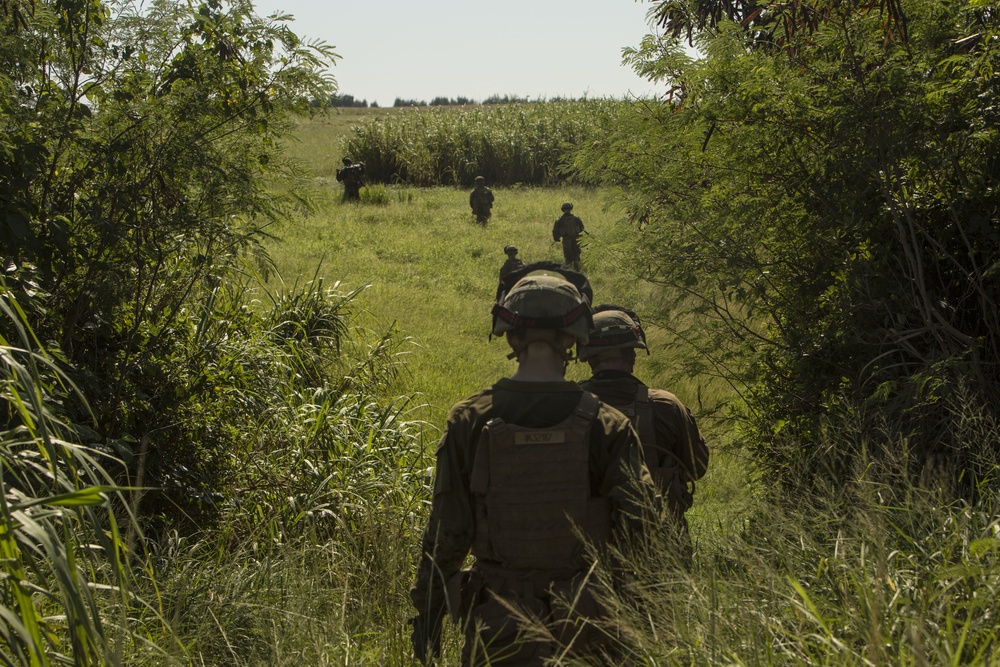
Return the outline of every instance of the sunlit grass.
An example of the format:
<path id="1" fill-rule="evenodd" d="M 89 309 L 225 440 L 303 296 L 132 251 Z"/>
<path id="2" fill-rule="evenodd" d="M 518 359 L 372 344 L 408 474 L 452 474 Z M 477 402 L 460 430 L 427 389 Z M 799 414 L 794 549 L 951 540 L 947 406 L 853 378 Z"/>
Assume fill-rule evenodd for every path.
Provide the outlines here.
<path id="1" fill-rule="evenodd" d="M 413 613 L 407 597 L 429 493 L 433 446 L 451 404 L 515 370 L 502 340 L 489 340 L 490 311 L 505 244 L 515 243 L 526 261 L 561 258 L 550 232 L 562 201 L 572 201 L 590 233 L 582 260 L 598 302 L 615 302 L 653 313 L 659 292 L 632 279 L 617 239 L 627 232 L 599 190 L 498 188 L 494 216 L 485 228 L 475 224 L 463 189 L 381 186 L 376 201 L 346 204 L 332 175 L 339 153 L 300 155 L 317 168 L 312 179 L 314 210 L 286 221 L 269 247 L 278 271 L 267 287 L 278 292 L 317 278 L 353 300 L 345 304 L 318 283 L 281 303 L 281 326 L 266 329 L 294 339 L 308 331 L 336 338 L 348 349 L 335 363 L 344 385 L 361 387 L 359 398 L 326 388 L 310 391 L 290 379 L 251 426 L 234 457 L 246 462 L 225 510 L 226 522 L 195 536 L 166 535 L 149 557 L 159 578 L 147 597 L 156 602 L 143 624 L 158 652 L 131 649 L 129 664 L 302 665 L 411 665 L 407 617 Z M 677 393 L 702 419 L 713 451 L 709 472 L 699 484 L 690 516 L 696 551 L 691 571 L 679 570 L 675 555 L 656 540 L 623 564 L 629 587 L 609 602 L 633 639 L 634 665 L 997 665 L 994 601 L 1000 593 L 1000 527 L 997 523 L 996 479 L 985 485 L 977 505 L 952 503 L 932 484 L 920 489 L 903 475 L 898 460 L 868 461 L 843 488 L 830 488 L 809 498 L 779 499 L 769 495 L 726 421 L 708 416 L 733 395 L 713 378 L 684 376 L 665 332 L 649 321 L 650 354 L 638 358 L 637 376 Z M 316 152 L 337 143 L 322 119 L 299 129 Z M 971 410 L 962 437 L 996 440 L 998 427 Z M 459 665 L 460 632 L 448 626 L 440 666 Z M 829 426 L 830 443 L 859 438 L 847 420 Z M 290 355 L 289 368 L 316 372 L 325 364 Z M 589 369 L 572 363 L 568 376 L 582 380 Z M 284 373 L 282 365 L 258 359 L 265 372 Z"/>

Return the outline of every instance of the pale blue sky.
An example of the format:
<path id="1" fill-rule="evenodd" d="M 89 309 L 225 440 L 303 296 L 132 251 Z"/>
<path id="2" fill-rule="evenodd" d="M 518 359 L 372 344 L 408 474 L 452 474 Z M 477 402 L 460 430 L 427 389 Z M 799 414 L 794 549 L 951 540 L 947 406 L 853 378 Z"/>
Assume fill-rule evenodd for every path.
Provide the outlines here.
<path id="1" fill-rule="evenodd" d="M 650 29 L 645 19 L 651 3 L 631 0 L 504 0 L 489 2 L 481 0 L 256 0 L 257 12 L 265 16 L 279 9 L 295 16 L 293 28 L 300 36 L 321 39 L 334 46 L 341 59 L 332 70 L 342 93 L 387 106 L 397 97 L 429 101 L 436 96 L 482 99 L 496 93 L 532 97 L 588 97 L 647 95 L 657 90 L 621 64 L 621 48 L 636 45 Z"/>

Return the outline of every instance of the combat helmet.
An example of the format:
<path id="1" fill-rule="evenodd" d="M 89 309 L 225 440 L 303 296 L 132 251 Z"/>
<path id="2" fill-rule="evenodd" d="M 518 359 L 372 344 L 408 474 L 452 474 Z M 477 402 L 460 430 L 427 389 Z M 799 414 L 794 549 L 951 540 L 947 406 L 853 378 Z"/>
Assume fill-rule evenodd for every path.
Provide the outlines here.
<path id="1" fill-rule="evenodd" d="M 556 271 L 536 270 L 523 275 L 493 308 L 493 335 L 501 335 L 508 331 L 519 329 L 547 331 L 563 331 L 574 337 L 578 344 L 586 345 L 592 324 L 592 315 L 589 300 L 567 277 Z"/>
<path id="2" fill-rule="evenodd" d="M 351 158 L 347 157 L 344 157 L 342 161 L 345 166 L 351 166 L 352 162 Z"/>
<path id="3" fill-rule="evenodd" d="M 565 212 L 571 211 L 573 208 L 573 204 L 569 202 L 564 202 L 561 207 L 561 210 Z"/>
<path id="4" fill-rule="evenodd" d="M 503 249 L 505 254 L 518 254 L 518 249 L 515 245 L 508 244 Z"/>
<path id="5" fill-rule="evenodd" d="M 474 182 L 477 183 L 483 183 L 485 182 L 485 178 L 480 175 L 475 177 Z"/>
<path id="6" fill-rule="evenodd" d="M 583 361 L 595 356 L 606 350 L 617 349 L 636 348 L 648 350 L 645 335 L 638 316 L 632 311 L 612 304 L 603 304 L 594 309 L 593 326 L 589 334 L 589 339 L 587 343 L 578 345 L 577 358 Z"/>

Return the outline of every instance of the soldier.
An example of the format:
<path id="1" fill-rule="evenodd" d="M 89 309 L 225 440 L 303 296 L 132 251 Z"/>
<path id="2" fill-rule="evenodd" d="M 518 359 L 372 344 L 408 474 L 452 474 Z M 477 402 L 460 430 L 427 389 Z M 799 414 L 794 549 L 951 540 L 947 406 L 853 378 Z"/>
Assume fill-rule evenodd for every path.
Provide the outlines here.
<path id="1" fill-rule="evenodd" d="M 521 259 L 517 257 L 518 249 L 513 245 L 507 245 L 504 249 L 507 259 L 502 266 L 500 270 L 499 276 L 501 280 L 509 274 L 523 267 L 524 263 Z"/>
<path id="2" fill-rule="evenodd" d="M 636 349 L 648 349 L 638 315 L 615 305 L 602 305 L 595 309 L 594 326 L 589 335 L 589 342 L 578 347 L 578 358 L 589 363 L 593 374 L 591 378 L 580 383 L 584 390 L 591 392 L 629 417 L 640 437 L 645 461 L 666 503 L 672 524 L 676 529 L 674 537 L 679 540 L 680 554 L 685 561 L 690 559 L 691 544 L 684 512 L 693 504 L 694 481 L 704 476 L 709 458 L 709 451 L 691 413 L 676 396 L 667 391 L 649 388 L 633 375 Z"/>
<path id="3" fill-rule="evenodd" d="M 485 225 L 491 216 L 491 210 L 494 200 L 494 196 L 491 189 L 485 186 L 485 180 L 483 176 L 476 176 L 474 190 L 470 193 L 469 202 L 472 212 L 476 215 L 477 223 Z"/>
<path id="4" fill-rule="evenodd" d="M 344 187 L 343 201 L 355 201 L 360 200 L 360 189 L 363 185 L 363 177 L 365 168 L 365 164 L 361 162 L 353 164 L 350 158 L 344 156 L 343 161 L 344 167 L 336 171 L 336 180 L 343 183 Z"/>
<path id="5" fill-rule="evenodd" d="M 563 375 L 573 342 L 586 345 L 590 322 L 589 288 L 581 274 L 571 271 L 538 271 L 536 263 L 507 276 L 516 281 L 494 308 L 493 334 L 504 334 L 518 365 L 515 374 L 453 406 L 438 448 L 433 498 L 415 581 L 409 594 L 419 614 L 412 620 L 414 655 L 425 664 L 438 654 L 442 619 L 447 611 L 454 622 L 465 622 L 462 664 L 538 666 L 567 648 L 569 655 L 593 655 L 610 647 L 612 632 L 591 622 L 605 616 L 588 580 L 589 566 L 578 530 L 598 546 L 641 529 L 639 497 L 650 498 L 656 493 L 642 460 L 637 435 L 622 414 L 606 406 Z M 517 618 L 521 613 L 542 620 L 551 634 L 547 639 L 524 631 Z M 476 561 L 470 570 L 459 570 L 470 550 Z"/>
<path id="6" fill-rule="evenodd" d="M 579 237 L 585 230 L 581 219 L 571 213 L 573 207 L 572 203 L 566 202 L 562 206 L 563 215 L 556 220 L 552 232 L 554 241 L 562 241 L 562 245 L 565 264 L 579 271 L 580 265 L 580 246 L 578 242 Z"/>

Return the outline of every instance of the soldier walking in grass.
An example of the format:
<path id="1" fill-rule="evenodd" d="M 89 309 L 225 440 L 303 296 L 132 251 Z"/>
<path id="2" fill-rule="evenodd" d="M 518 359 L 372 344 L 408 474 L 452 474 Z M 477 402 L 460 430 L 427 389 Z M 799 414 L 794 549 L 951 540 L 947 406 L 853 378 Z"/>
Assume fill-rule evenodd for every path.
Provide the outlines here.
<path id="1" fill-rule="evenodd" d="M 360 189 L 364 184 L 364 176 L 365 164 L 361 162 L 354 164 L 350 157 L 344 157 L 343 160 L 344 167 L 336 171 L 336 180 L 343 183 L 344 187 L 343 201 L 356 201 L 360 200 Z"/>
<path id="2" fill-rule="evenodd" d="M 642 530 L 640 499 L 656 494 L 642 460 L 638 437 L 626 418 L 563 376 L 573 343 L 586 345 L 591 324 L 588 283 L 581 274 L 566 269 L 539 271 L 538 266 L 552 267 L 552 262 L 529 265 L 507 276 L 501 301 L 494 306 L 494 335 L 504 335 L 518 366 L 516 373 L 453 406 L 437 451 L 433 498 L 411 598 L 419 614 L 412 620 L 414 655 L 426 665 L 438 653 L 442 620 L 447 613 L 464 628 L 463 665 L 541 666 L 558 654 L 593 659 L 614 649 L 615 641 L 605 613 L 596 597 L 580 532 L 599 547 Z M 526 632 L 522 622 L 526 616 L 544 625 L 546 633 Z M 470 570 L 460 570 L 470 550 L 476 560 Z"/>
<path id="3" fill-rule="evenodd" d="M 578 358 L 589 363 L 593 376 L 580 384 L 582 388 L 597 395 L 602 401 L 615 407 L 629 418 L 637 431 L 643 448 L 645 462 L 666 503 L 672 536 L 676 541 L 680 557 L 687 563 L 691 556 L 691 542 L 684 513 L 692 506 L 695 481 L 705 474 L 709 457 L 709 451 L 690 411 L 674 394 L 663 390 L 649 388 L 633 375 L 637 349 L 648 349 L 639 318 L 635 313 L 615 305 L 604 305 L 596 307 L 588 342 L 578 347 Z"/>
<path id="4" fill-rule="evenodd" d="M 499 273 L 499 277 L 501 280 L 511 273 L 523 267 L 524 263 L 518 256 L 518 248 L 513 245 L 508 245 L 504 247 L 504 251 L 507 256 L 506 260 L 502 266 Z"/>
<path id="5" fill-rule="evenodd" d="M 474 189 L 470 194 L 469 203 L 473 213 L 476 217 L 477 223 L 485 225 L 491 216 L 491 211 L 494 200 L 494 196 L 492 190 L 485 185 L 485 178 L 482 176 L 476 176 Z"/>
<path id="6" fill-rule="evenodd" d="M 512 245 L 507 245 L 504 249 L 507 259 L 500 269 L 498 287 L 495 300 L 499 301 L 502 295 L 502 291 L 505 277 L 518 270 L 524 267 L 524 263 L 521 259 L 517 257 L 518 249 Z"/>
<path id="7" fill-rule="evenodd" d="M 561 206 L 563 213 L 561 217 L 556 220 L 552 232 L 554 241 L 562 241 L 562 245 L 565 264 L 579 271 L 581 250 L 578 240 L 580 235 L 585 232 L 582 220 L 571 212 L 574 204 L 567 202 Z"/>

